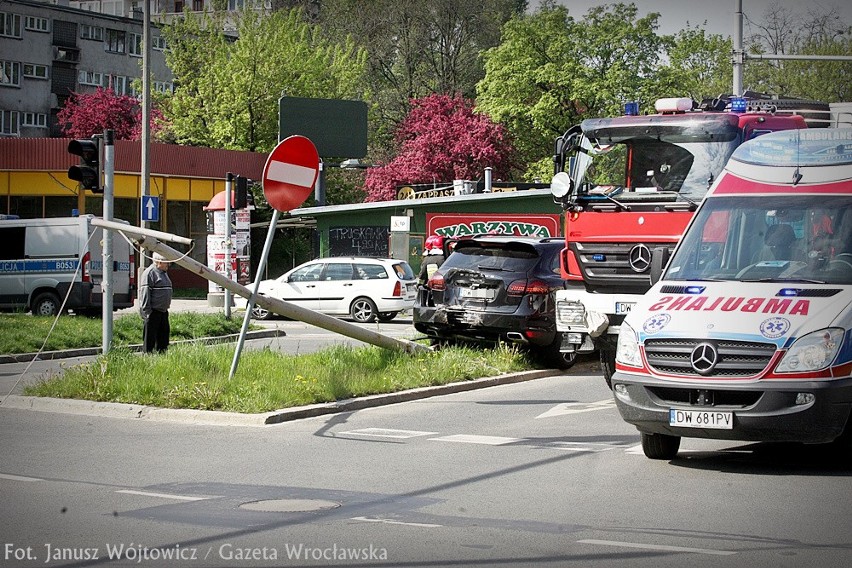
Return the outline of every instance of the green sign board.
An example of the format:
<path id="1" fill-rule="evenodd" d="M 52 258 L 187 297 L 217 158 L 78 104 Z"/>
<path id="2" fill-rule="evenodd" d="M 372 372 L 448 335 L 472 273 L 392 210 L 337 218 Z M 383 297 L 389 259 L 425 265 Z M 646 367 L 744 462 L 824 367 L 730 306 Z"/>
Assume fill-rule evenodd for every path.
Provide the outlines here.
<path id="1" fill-rule="evenodd" d="M 292 135 L 301 135 L 307 137 L 314 143 L 321 158 L 364 158 L 367 153 L 367 104 L 362 101 L 291 97 L 280 97 L 279 102 L 279 140 L 283 140 Z"/>

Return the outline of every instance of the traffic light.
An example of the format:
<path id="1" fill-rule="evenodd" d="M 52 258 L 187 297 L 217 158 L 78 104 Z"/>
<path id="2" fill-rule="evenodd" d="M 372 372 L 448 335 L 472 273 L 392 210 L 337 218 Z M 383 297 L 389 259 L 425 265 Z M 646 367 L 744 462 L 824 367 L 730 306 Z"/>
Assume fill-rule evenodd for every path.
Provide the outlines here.
<path id="1" fill-rule="evenodd" d="M 247 178 L 241 176 L 237 176 L 236 181 L 236 189 L 234 199 L 234 209 L 245 209 L 248 205 L 248 199 L 247 195 L 248 191 L 247 186 Z"/>
<path id="2" fill-rule="evenodd" d="M 78 181 L 81 187 L 90 190 L 95 193 L 103 193 L 103 188 L 101 182 L 101 167 L 100 163 L 101 149 L 101 138 L 97 137 L 89 139 L 76 139 L 71 141 L 68 146 L 68 152 L 80 156 L 80 164 L 76 166 L 71 166 L 68 171 L 68 177 L 72 180 Z"/>

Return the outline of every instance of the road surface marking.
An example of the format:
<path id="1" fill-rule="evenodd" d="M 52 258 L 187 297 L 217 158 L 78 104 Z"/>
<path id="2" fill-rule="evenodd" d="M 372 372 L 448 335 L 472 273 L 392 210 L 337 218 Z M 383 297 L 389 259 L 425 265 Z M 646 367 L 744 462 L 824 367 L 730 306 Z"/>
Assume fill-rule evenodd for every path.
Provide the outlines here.
<path id="1" fill-rule="evenodd" d="M 615 403 L 613 399 L 607 399 L 589 403 L 563 403 L 557 405 L 536 417 L 536 419 L 553 417 L 558 416 L 610 409 L 615 407 Z"/>
<path id="2" fill-rule="evenodd" d="M 464 443 L 492 445 L 502 445 L 509 444 L 521 441 L 521 439 L 515 438 L 492 436 L 468 435 L 459 434 L 461 435 L 453 435 L 436 438 L 432 438 L 429 440 L 436 441 Z"/>
<path id="3" fill-rule="evenodd" d="M 12 480 L 13 481 L 32 482 L 43 481 L 43 479 L 30 477 L 20 476 L 8 474 L 0 474 L 0 479 Z"/>
<path id="4" fill-rule="evenodd" d="M 339 434 L 344 435 L 353 435 L 375 437 L 381 437 L 399 439 L 406 439 L 421 436 L 434 435 L 439 432 L 414 431 L 377 428 L 366 428 L 358 430 L 342 432 Z"/>
<path id="5" fill-rule="evenodd" d="M 589 447 L 592 443 L 587 444 L 578 442 L 553 442 L 546 445 L 545 447 L 551 447 L 551 448 L 569 451 L 594 452 L 602 452 L 614 449 L 614 446 L 603 444 L 597 444 L 606 447 L 597 448 Z"/>
<path id="6" fill-rule="evenodd" d="M 579 540 L 578 543 L 586 544 L 632 548 L 663 551 L 693 553 L 710 555 L 725 556 L 734 555 L 738 552 L 731 551 L 708 549 L 649 544 L 589 539 L 587 540 Z"/>
<path id="7" fill-rule="evenodd" d="M 351 520 L 367 522 L 400 525 L 425 528 L 438 528 L 443 526 L 438 524 L 417 523 L 398 521 L 387 519 L 360 517 L 353 517 Z"/>
<path id="8" fill-rule="evenodd" d="M 197 501 L 210 499 L 213 497 L 205 496 L 204 497 L 198 496 L 190 496 L 169 494 L 131 490 L 116 490 L 117 493 L 136 495 L 143 496 L 189 501 Z"/>

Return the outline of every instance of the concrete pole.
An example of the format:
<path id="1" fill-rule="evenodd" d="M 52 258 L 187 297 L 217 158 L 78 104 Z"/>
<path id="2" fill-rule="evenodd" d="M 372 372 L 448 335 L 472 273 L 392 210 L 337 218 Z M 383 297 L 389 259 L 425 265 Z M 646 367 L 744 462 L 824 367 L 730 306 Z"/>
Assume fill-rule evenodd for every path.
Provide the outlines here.
<path id="1" fill-rule="evenodd" d="M 113 235 L 110 231 L 102 230 L 103 243 L 102 247 L 103 273 L 101 285 L 102 295 L 102 328 L 103 354 L 108 354 L 113 338 Z M 114 197 L 114 132 L 111 128 L 103 132 L 104 165 L 103 220 L 108 221 L 113 221 Z"/>
<path id="2" fill-rule="evenodd" d="M 264 295 L 256 295 L 255 304 L 275 313 L 350 337 L 357 340 L 384 348 L 410 353 L 433 351 L 431 347 L 408 340 L 393 338 L 358 326 L 349 322 Z M 133 238 L 141 246 L 152 252 L 158 252 L 172 262 L 249 300 L 253 295 L 251 290 L 225 277 L 202 264 L 159 241 L 162 240 L 183 244 L 192 243 L 190 239 L 166 233 L 98 219 L 93 219 L 92 225 L 122 232 Z"/>
<path id="3" fill-rule="evenodd" d="M 743 69 L 745 57 L 743 47 L 743 23 L 742 0 L 736 0 L 735 4 L 733 46 L 732 58 L 733 68 L 733 85 L 732 94 L 735 96 L 741 96 L 743 92 Z"/>
<path id="4" fill-rule="evenodd" d="M 234 173 L 228 171 L 226 175 L 225 194 L 225 209 L 224 213 L 225 219 L 225 272 L 226 276 L 229 280 L 233 277 L 232 273 L 231 256 L 232 247 L 231 220 L 231 200 L 233 192 Z M 224 307 L 226 319 L 231 319 L 231 294 L 227 287 L 224 291 Z"/>

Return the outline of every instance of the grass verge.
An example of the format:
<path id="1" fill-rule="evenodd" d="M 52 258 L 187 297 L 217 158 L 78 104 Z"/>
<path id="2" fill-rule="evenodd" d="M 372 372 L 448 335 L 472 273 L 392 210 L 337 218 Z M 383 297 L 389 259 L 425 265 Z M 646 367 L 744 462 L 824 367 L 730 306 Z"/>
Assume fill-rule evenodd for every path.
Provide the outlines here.
<path id="1" fill-rule="evenodd" d="M 40 350 L 54 322 L 54 317 L 34 316 L 23 314 L 0 314 L 0 354 L 32 353 Z M 195 339 L 239 333 L 242 323 L 242 317 L 225 318 L 224 314 L 202 314 L 190 312 L 170 313 L 171 340 Z M 103 320 L 76 315 L 62 315 L 43 349 L 48 351 L 90 347 L 96 347 L 102 344 Z M 113 340 L 116 347 L 142 343 L 142 320 L 136 313 L 116 317 L 113 323 Z M 258 329 L 254 325 L 249 329 Z"/>
<path id="2" fill-rule="evenodd" d="M 116 349 L 92 362 L 67 369 L 61 376 L 48 377 L 24 390 L 26 395 L 138 404 L 160 407 L 259 413 L 291 407 L 455 382 L 531 369 L 530 361 L 516 349 L 506 346 L 480 350 L 463 347 L 452 347 L 433 352 L 409 354 L 372 347 L 337 346 L 311 354 L 285 355 L 268 349 L 243 352 L 235 378 L 227 380 L 234 350 L 234 345 L 205 346 L 194 344 L 171 347 L 165 354 L 145 355 L 133 353 L 125 349 Z"/>

